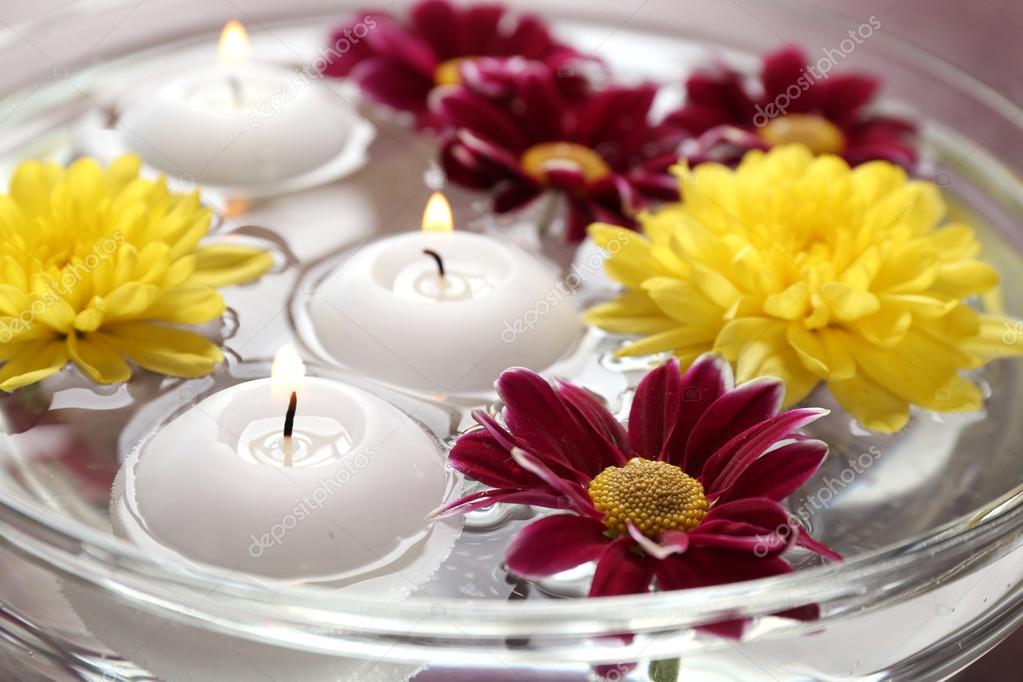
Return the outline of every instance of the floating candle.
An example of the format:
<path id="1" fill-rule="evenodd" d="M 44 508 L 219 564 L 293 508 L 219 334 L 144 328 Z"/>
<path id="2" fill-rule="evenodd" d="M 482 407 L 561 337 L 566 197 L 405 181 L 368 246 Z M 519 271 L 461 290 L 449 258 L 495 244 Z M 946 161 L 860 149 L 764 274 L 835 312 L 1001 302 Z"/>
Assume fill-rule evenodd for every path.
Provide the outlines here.
<path id="1" fill-rule="evenodd" d="M 410 570 L 410 561 L 437 539 L 425 517 L 450 491 L 451 483 L 437 442 L 389 403 L 357 388 L 323 378 L 303 377 L 301 360 L 290 346 L 279 352 L 272 378 L 243 382 L 208 396 L 168 423 L 126 461 L 121 473 L 121 494 L 114 510 L 115 531 L 139 544 L 169 550 L 188 559 L 260 575 L 346 585 L 371 577 L 370 586 L 401 597 L 415 587 L 417 573 L 424 580 L 440 562 L 431 558 L 431 570 Z M 443 560 L 454 538 L 449 528 L 440 530 Z M 380 500 L 398 498 L 402 503 L 381 512 Z"/>
<path id="2" fill-rule="evenodd" d="M 382 239 L 357 252 L 317 286 L 309 307 L 311 323 L 322 349 L 341 365 L 391 384 L 436 395 L 469 394 L 489 391 L 496 376 L 509 366 L 524 366 L 541 371 L 556 362 L 580 339 L 582 328 L 575 302 L 563 283 L 533 257 L 509 243 L 478 234 L 454 232 L 450 207 L 439 192 L 428 202 L 421 231 Z"/>
<path id="3" fill-rule="evenodd" d="M 319 82 L 278 66 L 250 63 L 249 38 L 239 22 L 229 22 L 221 34 L 219 67 L 189 72 L 160 87 L 135 96 L 124 105 L 117 126 L 124 144 L 160 171 L 207 185 L 241 188 L 291 181 L 329 165 L 345 152 L 350 143 L 366 144 L 366 128 L 372 131 L 348 103 Z"/>

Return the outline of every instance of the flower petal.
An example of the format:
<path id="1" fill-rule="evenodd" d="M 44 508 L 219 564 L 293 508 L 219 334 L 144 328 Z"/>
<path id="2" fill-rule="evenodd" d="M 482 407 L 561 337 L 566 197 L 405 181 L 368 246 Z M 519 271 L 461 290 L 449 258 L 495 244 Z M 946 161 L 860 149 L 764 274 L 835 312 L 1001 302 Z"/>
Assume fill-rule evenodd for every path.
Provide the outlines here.
<path id="1" fill-rule="evenodd" d="M 604 534 L 606 527 L 596 520 L 569 514 L 556 514 L 531 523 L 518 532 L 507 549 L 505 560 L 509 569 L 515 574 L 529 578 L 543 577 L 555 574 L 598 559 L 605 551 L 610 541 Z"/>
<path id="2" fill-rule="evenodd" d="M 681 377 L 678 361 L 674 357 L 645 375 L 637 387 L 630 411 L 628 430 L 631 449 L 639 456 L 651 459 L 659 458 L 675 426 L 682 398 Z"/>
<path id="3" fill-rule="evenodd" d="M 817 408 L 801 408 L 782 413 L 751 427 L 734 438 L 716 451 L 707 461 L 702 473 L 702 481 L 708 496 L 715 496 L 734 483 L 747 468 L 773 445 L 795 431 L 828 414 L 828 410 Z"/>
<path id="4" fill-rule="evenodd" d="M 658 543 L 642 534 L 630 521 L 628 527 L 628 533 L 637 544 L 648 556 L 661 560 L 675 553 L 684 553 L 689 545 L 689 539 L 686 533 L 678 531 L 667 531 L 662 533 Z"/>
<path id="5" fill-rule="evenodd" d="M 460 436 L 449 454 L 449 461 L 454 468 L 465 475 L 491 487 L 506 488 L 539 487 L 545 485 L 536 476 L 520 467 L 514 460 L 509 449 L 503 446 L 485 429 L 467 432 Z"/>
<path id="6" fill-rule="evenodd" d="M 67 364 L 69 356 L 66 341 L 55 338 L 49 341 L 35 341 L 19 344 L 17 349 L 0 369 L 0 390 L 7 392 L 35 383 L 57 372 Z"/>
<path id="7" fill-rule="evenodd" d="M 96 383 L 103 384 L 110 384 L 128 381 L 131 376 L 131 368 L 120 355 L 105 345 L 100 336 L 86 335 L 80 336 L 76 333 L 72 333 L 67 336 L 67 343 L 70 358 L 87 377 Z"/>
<path id="8" fill-rule="evenodd" d="M 273 266 L 273 257 L 266 251 L 238 245 L 223 244 L 200 247 L 196 252 L 195 270 L 189 279 L 189 284 L 199 284 L 214 287 L 221 287 L 249 282 L 259 278 Z"/>
<path id="9" fill-rule="evenodd" d="M 548 381 L 536 373 L 524 368 L 513 368 L 503 372 L 496 384 L 499 395 L 505 403 L 504 419 L 517 441 L 525 447 L 592 477 L 615 462 L 602 446 L 603 439 L 590 424 L 577 418 L 568 408 Z"/>
<path id="10" fill-rule="evenodd" d="M 730 364 L 715 354 L 707 353 L 697 358 L 682 377 L 681 385 L 682 400 L 679 407 L 679 414 L 671 434 L 661 453 L 662 460 L 685 469 L 685 457 L 688 443 L 694 426 L 712 404 L 733 387 L 734 383 Z"/>
<path id="11" fill-rule="evenodd" d="M 581 422 L 589 424 L 596 435 L 600 436 L 607 446 L 608 454 L 604 459 L 614 466 L 622 466 L 631 456 L 627 432 L 612 414 L 589 391 L 564 381 L 556 380 L 556 389 L 563 402 L 576 412 Z"/>
<path id="12" fill-rule="evenodd" d="M 437 520 L 492 506 L 499 503 L 529 505 L 557 509 L 565 508 L 565 497 L 545 490 L 508 489 L 489 489 L 471 494 L 437 508 L 427 516 L 427 520 Z"/>
<path id="13" fill-rule="evenodd" d="M 645 593 L 649 590 L 654 568 L 657 563 L 633 553 L 634 542 L 627 536 L 620 536 L 608 545 L 599 559 L 589 592 L 590 597 Z"/>
<path id="14" fill-rule="evenodd" d="M 516 463 L 524 469 L 534 474 L 546 483 L 550 488 L 564 496 L 567 504 L 571 504 L 580 514 L 595 518 L 602 516 L 594 507 L 590 498 L 578 484 L 565 480 L 555 473 L 539 458 L 526 451 L 519 448 L 513 448 L 511 453 Z"/>
<path id="15" fill-rule="evenodd" d="M 140 322 L 130 322 L 103 327 L 102 340 L 109 348 L 128 357 L 142 368 L 169 376 L 190 377 L 203 376 L 210 373 L 223 359 L 223 354 L 217 346 L 204 337 L 194 333 L 163 325 Z"/>
<path id="16" fill-rule="evenodd" d="M 708 459 L 723 445 L 749 428 L 777 414 L 784 395 L 784 385 L 777 379 L 765 377 L 750 381 L 723 395 L 708 407 L 694 426 L 686 447 L 685 468 L 690 475 L 699 475 Z"/>
<path id="17" fill-rule="evenodd" d="M 787 444 L 768 452 L 751 463 L 745 470 L 741 472 L 734 482 L 720 490 L 717 504 L 748 497 L 764 497 L 779 501 L 783 500 L 801 487 L 820 467 L 829 452 L 827 444 L 818 440 L 808 439 Z"/>

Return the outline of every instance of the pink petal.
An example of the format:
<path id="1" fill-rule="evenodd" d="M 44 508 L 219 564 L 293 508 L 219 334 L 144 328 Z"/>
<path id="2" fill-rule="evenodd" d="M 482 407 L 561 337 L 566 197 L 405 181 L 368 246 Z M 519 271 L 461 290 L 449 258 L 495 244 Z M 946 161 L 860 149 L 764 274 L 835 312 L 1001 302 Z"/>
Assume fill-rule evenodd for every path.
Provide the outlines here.
<path id="1" fill-rule="evenodd" d="M 433 87 L 433 81 L 397 62 L 380 58 L 372 58 L 359 64 L 352 70 L 351 75 L 366 95 L 378 102 L 398 110 L 415 112 L 425 108 L 428 94 Z"/>
<path id="2" fill-rule="evenodd" d="M 509 569 L 517 575 L 528 578 L 536 578 L 552 575 L 598 559 L 605 551 L 610 541 L 604 534 L 606 527 L 599 521 L 570 514 L 558 514 L 543 518 L 524 527 L 513 539 L 506 552 L 506 562 Z"/>
<path id="3" fill-rule="evenodd" d="M 742 77 L 733 71 L 726 71 L 719 73 L 696 73 L 686 81 L 687 103 L 719 112 L 719 123 L 730 123 L 742 125 L 751 122 L 755 111 L 753 102 L 747 93 L 742 81 Z"/>
<path id="4" fill-rule="evenodd" d="M 579 198 L 574 196 L 569 196 L 569 207 L 568 222 L 565 237 L 567 242 L 572 243 L 577 243 L 586 238 L 589 225 L 595 222 L 593 213 L 588 202 Z"/>
<path id="5" fill-rule="evenodd" d="M 492 204 L 493 211 L 498 214 L 503 214 L 520 210 L 534 201 L 542 194 L 542 189 L 536 185 L 512 183 L 495 195 Z"/>
<path id="6" fill-rule="evenodd" d="M 681 378 L 680 387 L 681 400 L 678 406 L 678 413 L 673 430 L 660 453 L 660 459 L 685 469 L 686 465 L 685 457 L 689 440 L 694 426 L 712 404 L 733 387 L 734 381 L 730 364 L 719 356 L 708 353 L 697 358 Z"/>
<path id="7" fill-rule="evenodd" d="M 468 7 L 463 11 L 461 21 L 463 34 L 468 38 L 467 48 L 470 54 L 479 55 L 494 54 L 495 47 L 500 47 L 500 35 L 498 29 L 500 22 L 506 11 L 503 6 L 496 4 L 477 4 Z"/>
<path id="8" fill-rule="evenodd" d="M 498 392 L 505 404 L 504 412 L 505 422 L 518 441 L 528 448 L 549 458 L 564 462 L 578 471 L 594 476 L 609 465 L 601 446 L 601 438 L 590 424 L 579 420 L 568 408 L 554 389 L 543 377 L 527 369 L 513 368 L 502 373 L 496 384 Z"/>
<path id="9" fill-rule="evenodd" d="M 557 166 L 551 165 L 545 168 L 545 173 L 548 182 L 553 189 L 560 190 L 570 194 L 579 195 L 585 191 L 586 187 L 586 180 L 582 170 L 574 166 Z"/>
<path id="10" fill-rule="evenodd" d="M 410 10 L 410 20 L 414 29 L 432 48 L 442 60 L 470 54 L 465 45 L 456 9 L 451 3 L 444 0 L 423 0 L 414 4 Z"/>
<path id="11" fill-rule="evenodd" d="M 358 25 L 362 24 L 363 18 L 350 21 L 338 27 L 330 37 L 330 46 L 338 48 L 333 51 L 326 51 L 324 55 L 326 63 L 323 69 L 324 74 L 331 77 L 346 77 L 356 65 L 372 57 L 376 54 L 368 42 L 364 40 L 351 40 L 354 31 Z M 394 21 L 385 15 L 370 12 L 375 21 Z M 342 47 L 347 47 L 347 50 L 341 50 Z"/>
<path id="12" fill-rule="evenodd" d="M 793 112 L 804 112 L 812 109 L 816 106 L 814 89 L 811 85 L 809 90 L 801 90 L 799 95 L 795 97 L 785 94 L 790 85 L 797 85 L 807 66 L 807 56 L 798 48 L 790 46 L 765 56 L 762 71 L 762 79 L 764 87 L 764 102 L 772 102 L 778 98 L 783 98 L 788 104 L 786 111 Z M 812 77 L 807 77 L 807 81 L 812 84 L 815 82 Z"/>
<path id="13" fill-rule="evenodd" d="M 730 115 L 715 107 L 706 106 L 694 103 L 690 103 L 682 108 L 668 115 L 663 122 L 670 127 L 677 127 L 693 135 L 699 135 L 719 125 L 735 122 Z"/>
<path id="14" fill-rule="evenodd" d="M 512 450 L 523 445 L 519 440 L 502 427 L 496 420 L 484 411 L 475 409 L 472 414 L 475 420 L 487 430 L 499 445 L 507 451 L 510 457 Z M 545 465 L 549 467 L 557 477 L 578 483 L 582 485 L 587 484 L 592 477 L 576 470 L 564 457 L 563 453 L 556 451 L 548 451 L 545 455 Z"/>
<path id="15" fill-rule="evenodd" d="M 632 550 L 635 545 L 629 536 L 621 536 L 609 544 L 599 559 L 589 592 L 589 597 L 644 593 L 648 591 L 653 574 L 653 570 L 656 563 L 635 554 Z"/>
<path id="16" fill-rule="evenodd" d="M 708 459 L 723 445 L 749 428 L 777 414 L 784 394 L 784 386 L 780 380 L 766 377 L 748 382 L 724 394 L 709 406 L 695 424 L 686 447 L 685 468 L 690 475 L 699 475 Z"/>
<path id="17" fill-rule="evenodd" d="M 442 506 L 432 512 L 427 516 L 428 520 L 436 520 L 470 512 L 479 509 L 486 508 L 498 503 L 530 505 L 563 510 L 566 506 L 565 497 L 546 490 L 502 489 L 490 489 L 474 493 Z"/>
<path id="18" fill-rule="evenodd" d="M 837 74 L 829 77 L 818 86 L 820 97 L 818 105 L 825 117 L 841 125 L 854 121 L 862 109 L 875 97 L 880 85 L 877 79 L 870 76 L 855 74 Z"/>
<path id="19" fill-rule="evenodd" d="M 661 534 L 660 542 L 656 542 L 642 534 L 630 521 L 627 528 L 630 536 L 643 551 L 647 555 L 655 559 L 661 560 L 675 553 L 684 553 L 689 545 L 689 539 L 687 533 L 675 531 L 667 531 Z"/>
<path id="20" fill-rule="evenodd" d="M 694 549 L 684 555 L 672 557 L 658 564 L 657 569 L 658 584 L 661 590 L 696 588 L 758 579 L 791 573 L 793 569 L 782 559 L 777 557 L 749 558 L 722 551 Z M 727 638 L 740 638 L 748 619 L 733 619 L 700 627 L 701 631 Z M 773 614 L 782 617 L 812 620 L 818 616 L 817 605 L 808 605 Z"/>
<path id="21" fill-rule="evenodd" d="M 768 528 L 787 523 L 788 514 L 778 502 L 765 498 L 746 498 L 732 502 L 714 505 L 707 513 L 703 519 L 703 523 L 715 520 L 723 520 L 747 522 Z"/>
<path id="22" fill-rule="evenodd" d="M 484 139 L 470 130 L 463 129 L 456 132 L 457 139 L 468 149 L 472 152 L 479 161 L 489 166 L 495 175 L 517 178 L 522 177 L 521 164 L 518 157 L 507 149 Z"/>
<path id="23" fill-rule="evenodd" d="M 828 410 L 817 408 L 801 408 L 787 411 L 751 427 L 718 449 L 716 453 L 709 458 L 703 470 L 702 481 L 708 496 L 715 496 L 734 483 L 747 468 L 773 445 L 790 434 L 829 413 Z"/>
<path id="24" fill-rule="evenodd" d="M 806 531 L 797 527 L 797 535 L 794 544 L 809 550 L 833 561 L 841 561 L 843 556 L 814 538 Z"/>
<path id="25" fill-rule="evenodd" d="M 442 147 L 440 157 L 442 167 L 448 180 L 461 186 L 473 189 L 490 189 L 503 178 L 494 173 L 492 168 L 476 156 L 457 139 L 447 140 Z"/>
<path id="26" fill-rule="evenodd" d="M 466 129 L 515 155 L 526 147 L 527 142 L 516 120 L 508 112 L 487 99 L 474 94 L 464 87 L 456 87 L 441 88 L 430 99 L 431 108 L 444 120 L 446 126 L 455 129 Z"/>
<path id="27" fill-rule="evenodd" d="M 520 122 L 530 139 L 535 140 L 556 140 L 564 138 L 563 119 L 557 113 L 565 108 L 555 82 L 555 75 L 550 69 L 536 65 L 537 67 L 529 68 L 519 77 L 518 100 L 521 105 Z"/>
<path id="28" fill-rule="evenodd" d="M 632 451 L 642 458 L 659 459 L 678 418 L 682 395 L 682 379 L 677 359 L 672 358 L 645 375 L 637 387 L 631 408 L 628 423 L 629 438 Z"/>
<path id="29" fill-rule="evenodd" d="M 604 459 L 611 465 L 622 466 L 632 456 L 626 431 L 613 415 L 589 391 L 564 381 L 556 380 L 556 390 L 564 403 L 574 409 L 580 420 L 591 425 L 595 433 L 606 443 L 609 455 Z"/>
<path id="30" fill-rule="evenodd" d="M 538 457 L 520 448 L 514 448 L 511 453 L 516 463 L 542 480 L 552 489 L 566 498 L 566 502 L 572 506 L 580 514 L 597 519 L 603 515 L 596 510 L 589 496 L 579 484 L 569 481 L 559 476 Z"/>
<path id="31" fill-rule="evenodd" d="M 765 497 L 779 501 L 784 499 L 800 488 L 820 467 L 829 452 L 827 444 L 818 440 L 808 439 L 787 444 L 765 454 L 754 461 L 740 474 L 732 484 L 723 488 L 717 502 L 722 503 L 748 497 Z"/>
<path id="32" fill-rule="evenodd" d="M 489 486 L 499 488 L 537 487 L 543 483 L 514 462 L 509 450 L 496 441 L 492 435 L 485 430 L 477 430 L 462 435 L 458 439 L 451 451 L 448 459 L 452 466 L 465 475 Z"/>
<path id="33" fill-rule="evenodd" d="M 437 57 L 429 44 L 400 25 L 387 21 L 378 21 L 377 27 L 369 32 L 365 39 L 379 56 L 395 63 L 402 65 L 432 82 L 438 63 Z"/>
<path id="34" fill-rule="evenodd" d="M 530 59 L 542 60 L 556 50 L 546 25 L 536 16 L 527 14 L 520 17 L 514 29 L 505 38 L 502 47 L 502 54 L 518 54 Z"/>
<path id="35" fill-rule="evenodd" d="M 675 555 L 656 564 L 656 574 L 660 589 L 667 590 L 697 588 L 757 579 L 788 573 L 793 570 L 785 561 L 778 557 L 756 558 L 721 550 L 692 548 L 687 553 L 679 555 Z"/>

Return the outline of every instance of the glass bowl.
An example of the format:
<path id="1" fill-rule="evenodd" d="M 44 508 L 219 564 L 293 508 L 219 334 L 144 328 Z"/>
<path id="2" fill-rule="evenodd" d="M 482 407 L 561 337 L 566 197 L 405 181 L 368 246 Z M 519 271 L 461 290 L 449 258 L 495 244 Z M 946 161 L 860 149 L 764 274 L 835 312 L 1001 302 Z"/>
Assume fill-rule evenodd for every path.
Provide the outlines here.
<path id="1" fill-rule="evenodd" d="M 592 664 L 682 658 L 680 680 L 939 680 L 966 666 L 1011 632 L 1023 618 L 1023 475 L 1019 419 L 1023 387 L 1017 365 L 1002 360 L 979 375 L 989 394 L 985 413 L 937 416 L 919 411 L 906 431 L 894 436 L 867 435 L 836 414 L 812 432 L 832 443 L 832 454 L 817 476 L 792 498 L 793 511 L 818 537 L 847 556 L 845 563 L 823 566 L 796 554 L 793 575 L 711 588 L 590 600 L 568 600 L 586 575 L 567 576 L 562 584 L 529 584 L 503 572 L 502 547 L 527 514 L 498 509 L 472 519 L 439 575 L 406 600 L 386 600 L 290 581 L 265 579 L 151 553 L 112 535 L 107 510 L 111 481 L 121 458 L 162 415 L 159 405 L 198 394 L 197 384 L 142 374 L 125 387 L 98 390 L 71 372 L 2 398 L 0 530 L 5 546 L 0 573 L 0 667 L 17 679 L 134 680 L 393 680 L 416 679 L 583 680 Z M 360 4 L 301 0 L 283 6 L 268 0 L 218 4 L 151 0 L 76 4 L 52 17 L 0 32 L 0 56 L 19 67 L 1 73 L 0 173 L 29 155 L 65 162 L 74 157 L 79 122 L 102 106 L 104 93 L 154 64 L 205 52 L 226 19 L 248 22 L 258 55 L 292 64 L 310 60 L 329 27 Z M 433 143 L 379 112 L 367 111 L 379 129 L 366 169 L 343 181 L 250 204 L 240 211 L 224 205 L 218 233 L 260 240 L 277 253 L 278 268 L 258 284 L 227 291 L 231 313 L 209 333 L 222 336 L 232 360 L 224 371 L 265 360 L 298 333 L 291 305 L 320 264 L 376 234 L 414 229 L 425 200 Z M 840 66 L 878 71 L 892 104 L 923 116 L 930 178 L 943 186 L 952 208 L 977 226 L 988 258 L 1009 282 L 1018 281 L 1023 247 L 1023 187 L 1012 169 L 1023 159 L 1023 110 L 965 73 L 880 31 L 857 47 Z M 680 83 L 683 72 L 710 50 L 752 67 L 755 55 L 781 42 L 770 26 L 779 26 L 812 50 L 839 45 L 856 22 L 793 2 L 761 2 L 749 7 L 650 1 L 630 14 L 614 4 L 529 0 L 514 6 L 541 12 L 575 43 L 604 57 L 628 78 Z M 599 391 L 613 408 L 620 409 L 645 365 L 607 360 L 617 341 L 592 332 L 583 343 L 588 361 L 565 364 L 564 374 Z M 413 396 L 336 372 L 417 416 L 427 430 L 446 442 L 468 424 L 465 406 Z M 701 634 L 698 626 L 738 617 L 753 619 L 741 642 Z M 477 226 L 484 219 L 476 198 L 451 190 L 458 223 Z M 821 605 L 821 619 L 804 624 L 770 615 L 812 602 Z M 1023 292 L 1006 285 L 1002 300 L 983 303 L 1023 314 Z M 604 285 L 596 275 L 579 296 L 598 297 Z M 642 664 L 628 678 L 647 679 Z M 826 394 L 809 401 L 829 407 Z"/>

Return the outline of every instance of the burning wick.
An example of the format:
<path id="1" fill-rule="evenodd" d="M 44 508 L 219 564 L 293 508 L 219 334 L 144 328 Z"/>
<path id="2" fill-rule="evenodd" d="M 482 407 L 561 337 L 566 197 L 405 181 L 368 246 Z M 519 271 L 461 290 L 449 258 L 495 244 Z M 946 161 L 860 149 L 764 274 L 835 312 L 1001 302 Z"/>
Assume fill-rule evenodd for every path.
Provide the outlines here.
<path id="1" fill-rule="evenodd" d="M 431 249 L 423 249 L 422 253 L 429 256 L 434 259 L 436 263 L 439 275 L 441 278 L 445 278 L 445 269 L 443 261 L 440 255 L 435 251 Z"/>
<path id="2" fill-rule="evenodd" d="M 294 421 L 297 408 L 297 392 L 292 392 L 290 398 L 286 414 L 283 435 L 284 464 L 289 467 L 292 466 L 293 452 L 293 441 L 292 436 L 294 428 Z"/>

